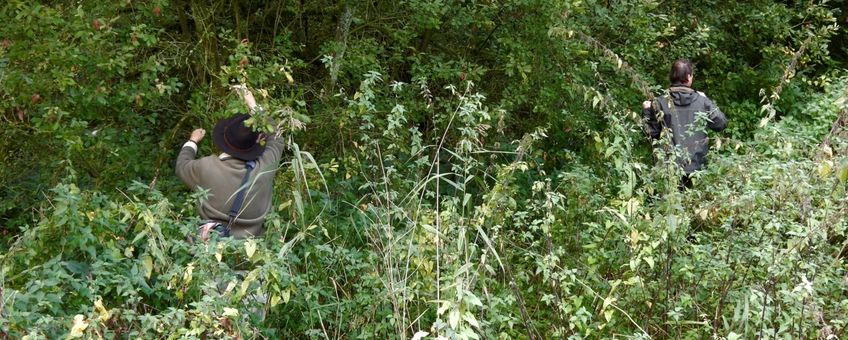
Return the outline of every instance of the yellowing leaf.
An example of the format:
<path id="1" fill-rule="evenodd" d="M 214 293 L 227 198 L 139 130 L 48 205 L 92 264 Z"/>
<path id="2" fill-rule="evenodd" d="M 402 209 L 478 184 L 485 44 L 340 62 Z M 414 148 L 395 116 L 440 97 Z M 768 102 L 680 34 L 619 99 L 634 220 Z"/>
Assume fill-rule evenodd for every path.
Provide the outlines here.
<path id="1" fill-rule="evenodd" d="M 617 299 L 613 297 L 606 297 L 603 302 L 602 309 L 606 309 L 609 305 L 616 301 Z"/>
<path id="2" fill-rule="evenodd" d="M 837 176 L 840 182 L 845 183 L 848 179 L 848 165 L 844 162 L 843 162 L 838 171 Z"/>
<path id="3" fill-rule="evenodd" d="M 239 313 L 239 311 L 238 310 L 234 308 L 224 307 L 223 310 L 224 310 L 223 314 L 224 316 L 233 317 L 238 317 Z"/>
<path id="4" fill-rule="evenodd" d="M 88 326 L 88 322 L 85 319 L 83 315 L 77 314 L 74 318 L 73 325 L 69 334 L 67 338 L 75 338 L 82 337 L 85 330 Z"/>
<path id="5" fill-rule="evenodd" d="M 222 255 L 223 249 L 223 244 L 218 244 L 215 255 L 216 260 L 219 262 L 221 262 L 223 257 L 223 253 Z"/>
<path id="6" fill-rule="evenodd" d="M 107 321 L 109 320 L 111 316 L 109 311 L 105 308 L 102 302 L 102 299 L 98 297 L 94 304 L 95 308 L 99 315 L 99 320 L 103 322 Z"/>
<path id="7" fill-rule="evenodd" d="M 254 240 L 253 239 L 249 239 L 249 240 L 245 242 L 245 250 L 248 258 L 252 258 L 256 251 L 257 246 Z"/>
<path id="8" fill-rule="evenodd" d="M 236 282 L 234 281 L 230 281 L 225 289 L 225 292 L 223 293 L 227 294 L 231 292 L 235 287 L 236 286 Z"/>
<path id="9" fill-rule="evenodd" d="M 251 284 L 256 281 L 259 275 L 260 269 L 261 268 L 256 268 L 254 269 L 248 273 L 241 285 L 241 290 L 239 294 L 239 296 L 244 296 L 246 293 Z"/>
<path id="10" fill-rule="evenodd" d="M 831 147 L 829 145 L 825 144 L 823 144 L 821 149 L 824 154 L 825 155 L 829 158 L 831 158 L 833 156 L 833 152 Z"/>
<path id="11" fill-rule="evenodd" d="M 604 311 L 604 317 L 608 323 L 611 320 L 614 313 L 614 310 L 611 309 L 609 310 Z"/>
<path id="12" fill-rule="evenodd" d="M 696 211 L 696 212 L 700 218 L 700 219 L 706 221 L 709 216 L 709 210 L 707 209 L 700 209 Z"/>
<path id="13" fill-rule="evenodd" d="M 283 301 L 284 303 L 288 303 L 290 301 L 291 293 L 291 289 L 288 289 L 284 291 L 283 290 L 282 295 Z"/>
<path id="14" fill-rule="evenodd" d="M 832 167 L 833 163 L 830 161 L 825 161 L 820 164 L 819 163 L 818 172 L 819 176 L 823 179 L 825 179 L 830 175 L 832 171 Z"/>
<path id="15" fill-rule="evenodd" d="M 184 273 L 183 280 L 185 285 L 187 285 L 192 281 L 193 275 L 194 264 L 193 263 L 189 263 Z"/>
<path id="16" fill-rule="evenodd" d="M 282 211 L 283 210 L 290 206 L 292 204 L 292 200 L 290 199 L 286 201 L 279 205 L 278 210 Z"/>
<path id="17" fill-rule="evenodd" d="M 149 279 L 151 277 L 153 269 L 153 263 L 152 258 L 148 255 L 144 255 L 142 258 L 142 265 L 144 272 L 144 274 L 145 278 Z"/>

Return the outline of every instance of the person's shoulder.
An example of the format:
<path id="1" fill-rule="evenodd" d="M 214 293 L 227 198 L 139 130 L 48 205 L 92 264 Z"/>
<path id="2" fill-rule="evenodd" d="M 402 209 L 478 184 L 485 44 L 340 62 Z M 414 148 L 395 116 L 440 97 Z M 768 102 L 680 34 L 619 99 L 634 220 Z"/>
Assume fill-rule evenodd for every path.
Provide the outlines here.
<path id="1" fill-rule="evenodd" d="M 697 91 L 698 95 L 704 100 L 708 102 L 712 102 L 712 101 L 705 93 L 701 91 Z"/>
<path id="2" fill-rule="evenodd" d="M 201 157 L 196 159 L 197 162 L 201 164 L 210 164 L 220 162 L 220 160 L 218 155 L 206 155 L 208 156 Z"/>

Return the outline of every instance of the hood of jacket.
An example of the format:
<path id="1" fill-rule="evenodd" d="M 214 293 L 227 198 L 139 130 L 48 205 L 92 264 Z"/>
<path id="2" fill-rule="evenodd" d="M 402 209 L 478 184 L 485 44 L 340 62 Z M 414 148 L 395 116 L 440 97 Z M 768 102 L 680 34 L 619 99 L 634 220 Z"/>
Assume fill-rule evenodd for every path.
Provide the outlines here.
<path id="1" fill-rule="evenodd" d="M 676 84 L 669 88 L 669 92 L 673 102 L 677 106 L 688 106 L 694 102 L 700 95 L 700 94 L 689 87 L 682 85 Z"/>

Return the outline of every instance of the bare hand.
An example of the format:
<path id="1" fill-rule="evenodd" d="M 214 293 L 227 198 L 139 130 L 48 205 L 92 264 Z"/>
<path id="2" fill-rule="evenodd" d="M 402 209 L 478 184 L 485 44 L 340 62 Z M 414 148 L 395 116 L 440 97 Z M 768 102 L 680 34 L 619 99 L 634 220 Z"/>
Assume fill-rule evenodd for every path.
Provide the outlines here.
<path id="1" fill-rule="evenodd" d="M 210 231 L 213 230 L 217 223 L 213 222 L 212 222 L 204 224 L 200 228 L 200 238 L 205 244 L 210 238 Z"/>
<path id="2" fill-rule="evenodd" d="M 206 132 L 203 128 L 199 128 L 192 131 L 192 132 L 189 139 L 194 142 L 199 143 L 205 136 Z"/>
<path id="3" fill-rule="evenodd" d="M 242 97 L 249 109 L 252 110 L 257 105 L 254 97 L 251 91 L 244 85 L 235 85 L 231 87 L 238 92 Z"/>
<path id="4" fill-rule="evenodd" d="M 649 109 L 651 106 L 651 101 L 644 101 L 642 104 L 642 108 L 645 109 Z"/>

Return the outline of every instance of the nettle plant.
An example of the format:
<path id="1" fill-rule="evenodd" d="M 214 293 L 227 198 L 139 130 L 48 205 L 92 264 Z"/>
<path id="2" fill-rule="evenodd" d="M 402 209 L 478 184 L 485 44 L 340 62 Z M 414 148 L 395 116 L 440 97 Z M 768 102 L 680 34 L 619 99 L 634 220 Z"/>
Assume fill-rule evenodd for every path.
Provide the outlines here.
<path id="1" fill-rule="evenodd" d="M 574 264 L 580 277 L 596 278 L 596 282 L 587 284 L 586 290 L 602 290 L 603 303 L 594 310 L 608 312 L 604 319 L 620 328 L 673 337 L 698 337 L 715 336 L 732 338 L 792 336 L 796 337 L 829 336 L 840 333 L 844 326 L 845 294 L 838 286 L 845 278 L 843 204 L 844 179 L 841 175 L 840 155 L 822 141 L 822 136 L 839 143 L 845 95 L 844 79 L 833 82 L 824 96 L 808 104 L 808 113 L 815 119 L 803 122 L 794 117 L 786 117 L 775 126 L 757 132 L 754 141 L 748 142 L 720 137 L 713 140 L 712 165 L 696 176 L 695 190 L 677 192 L 676 178 L 680 174 L 668 170 L 668 160 L 650 168 L 623 152 L 608 152 L 614 167 L 622 184 L 629 183 L 629 168 L 639 175 L 639 188 L 630 196 L 624 185 L 618 197 L 598 208 L 600 221 L 588 223 L 582 233 L 585 262 Z M 615 139 L 629 140 L 616 132 L 616 138 L 604 139 L 604 145 L 619 150 L 628 149 L 615 143 Z M 660 194 L 651 189 L 666 187 Z"/>
<path id="2" fill-rule="evenodd" d="M 360 122 L 357 158 L 361 160 L 362 176 L 366 181 L 359 189 L 365 194 L 356 206 L 369 247 L 382 260 L 375 263 L 379 279 L 387 291 L 383 302 L 388 305 L 389 324 L 402 339 L 413 332 L 417 338 L 431 333 L 456 338 L 477 338 L 483 324 L 477 313 L 482 307 L 478 282 L 485 270 L 487 249 L 473 240 L 480 230 L 475 229 L 474 204 L 480 200 L 474 188 L 486 184 L 488 172 L 476 153 L 486 156 L 480 140 L 490 127 L 491 115 L 483 103 L 483 96 L 474 92 L 473 82 L 466 82 L 461 90 L 451 86 L 446 87 L 444 97 L 433 96 L 425 79 L 416 79 L 413 84 L 393 82 L 386 86 L 378 73 L 370 72 L 349 102 L 349 118 Z M 419 110 L 434 125 L 430 140 L 424 140 L 418 127 L 407 121 L 406 110 Z M 389 93 L 385 96 L 377 96 L 384 91 Z"/>

